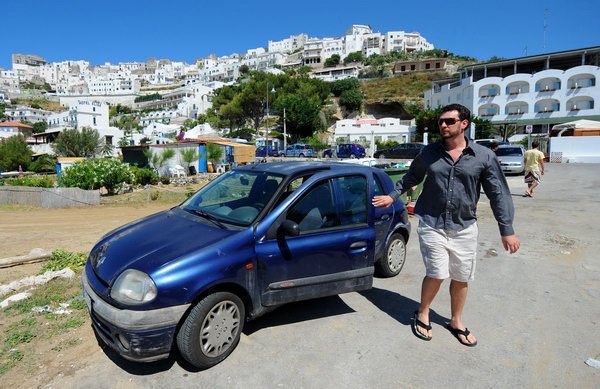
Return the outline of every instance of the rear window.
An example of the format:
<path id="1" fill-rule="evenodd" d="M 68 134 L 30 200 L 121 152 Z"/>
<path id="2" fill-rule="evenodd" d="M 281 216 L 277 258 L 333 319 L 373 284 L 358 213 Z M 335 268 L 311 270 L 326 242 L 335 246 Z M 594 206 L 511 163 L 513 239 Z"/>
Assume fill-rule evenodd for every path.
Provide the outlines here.
<path id="1" fill-rule="evenodd" d="M 521 148 L 517 147 L 501 147 L 496 151 L 496 155 L 499 156 L 521 156 L 523 155 L 523 151 Z"/>

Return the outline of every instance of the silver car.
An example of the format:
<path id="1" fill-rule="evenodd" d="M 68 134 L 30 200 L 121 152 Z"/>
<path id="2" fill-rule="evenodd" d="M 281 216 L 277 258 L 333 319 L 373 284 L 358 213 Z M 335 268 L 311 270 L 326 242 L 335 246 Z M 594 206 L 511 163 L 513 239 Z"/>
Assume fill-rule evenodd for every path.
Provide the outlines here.
<path id="1" fill-rule="evenodd" d="M 524 174 L 525 167 L 524 162 L 524 150 L 523 146 L 519 145 L 501 145 L 496 152 L 497 157 L 500 163 L 502 169 L 504 173 L 520 174 Z"/>

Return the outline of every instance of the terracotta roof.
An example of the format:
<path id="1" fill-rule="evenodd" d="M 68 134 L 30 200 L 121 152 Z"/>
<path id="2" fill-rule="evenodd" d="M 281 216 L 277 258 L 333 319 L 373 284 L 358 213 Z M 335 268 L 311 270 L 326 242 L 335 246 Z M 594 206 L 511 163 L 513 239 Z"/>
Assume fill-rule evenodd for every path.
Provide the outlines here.
<path id="1" fill-rule="evenodd" d="M 0 122 L 0 127 L 12 127 L 27 128 L 32 129 L 33 127 L 23 123 L 16 121 L 7 121 L 5 122 Z"/>

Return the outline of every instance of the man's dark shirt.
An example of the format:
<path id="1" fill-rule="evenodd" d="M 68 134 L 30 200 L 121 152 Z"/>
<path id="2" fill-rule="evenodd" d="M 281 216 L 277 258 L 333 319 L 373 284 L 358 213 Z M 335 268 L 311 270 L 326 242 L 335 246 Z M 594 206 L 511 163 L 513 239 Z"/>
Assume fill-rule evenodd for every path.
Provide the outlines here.
<path id="1" fill-rule="evenodd" d="M 421 221 L 434 228 L 450 231 L 461 230 L 476 222 L 476 209 L 482 187 L 489 200 L 492 210 L 499 226 L 501 236 L 513 235 L 514 208 L 507 182 L 495 154 L 486 147 L 470 142 L 456 161 L 445 151 L 442 141 L 426 146 L 411 164 L 409 170 L 396 185 L 395 190 L 388 194 L 396 201 L 401 194 L 425 179 L 422 192 L 417 201 L 414 212 L 420 217 Z"/>

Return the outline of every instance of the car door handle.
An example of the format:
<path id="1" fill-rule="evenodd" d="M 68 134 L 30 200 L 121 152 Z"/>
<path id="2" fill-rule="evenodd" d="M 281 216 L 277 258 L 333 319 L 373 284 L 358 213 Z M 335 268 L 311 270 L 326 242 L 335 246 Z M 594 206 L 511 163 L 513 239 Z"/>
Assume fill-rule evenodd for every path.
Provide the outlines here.
<path id="1" fill-rule="evenodd" d="M 354 250 L 366 248 L 367 246 L 367 242 L 365 241 L 358 241 L 356 242 L 355 242 L 350 245 L 350 249 Z"/>
<path id="2" fill-rule="evenodd" d="M 385 221 L 389 219 L 390 217 L 390 215 L 389 214 L 385 214 L 381 216 L 380 219 L 381 221 Z"/>

